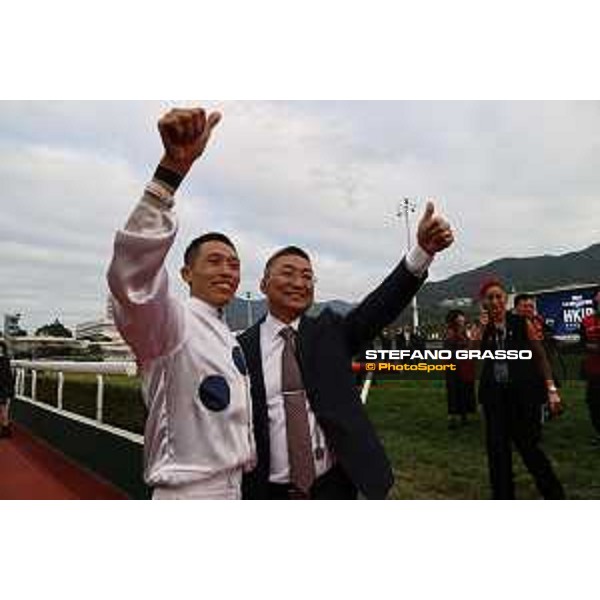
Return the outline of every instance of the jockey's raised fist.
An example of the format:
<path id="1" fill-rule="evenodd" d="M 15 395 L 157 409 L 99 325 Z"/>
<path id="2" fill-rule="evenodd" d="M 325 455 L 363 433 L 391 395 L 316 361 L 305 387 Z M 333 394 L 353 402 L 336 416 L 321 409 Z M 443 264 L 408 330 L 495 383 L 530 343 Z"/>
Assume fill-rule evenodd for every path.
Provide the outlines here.
<path id="1" fill-rule="evenodd" d="M 161 162 L 163 166 L 171 169 L 183 175 L 187 173 L 193 164 L 203 153 L 208 143 L 213 130 L 221 119 L 221 113 L 212 111 L 208 116 L 204 108 L 194 109 L 173 109 L 163 116 L 158 123 L 158 127 L 164 147 L 165 154 Z"/>

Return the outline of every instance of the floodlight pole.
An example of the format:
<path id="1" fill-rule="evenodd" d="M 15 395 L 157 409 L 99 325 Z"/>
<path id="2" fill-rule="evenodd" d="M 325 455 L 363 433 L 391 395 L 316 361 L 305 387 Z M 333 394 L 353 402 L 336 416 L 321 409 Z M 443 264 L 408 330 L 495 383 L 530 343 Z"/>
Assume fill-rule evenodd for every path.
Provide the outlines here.
<path id="1" fill-rule="evenodd" d="M 397 217 L 404 220 L 406 229 L 407 253 L 409 253 L 411 249 L 410 215 L 416 213 L 416 201 L 410 199 L 405 197 L 400 201 L 397 213 Z M 413 333 L 416 333 L 419 323 L 418 306 L 416 293 L 412 300 L 412 315 Z"/>

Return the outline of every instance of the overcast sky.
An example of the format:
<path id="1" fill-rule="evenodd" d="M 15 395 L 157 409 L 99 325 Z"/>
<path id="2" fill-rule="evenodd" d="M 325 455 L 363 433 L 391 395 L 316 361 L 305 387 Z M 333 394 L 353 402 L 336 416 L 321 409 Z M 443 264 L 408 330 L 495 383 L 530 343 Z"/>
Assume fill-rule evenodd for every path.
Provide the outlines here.
<path id="1" fill-rule="evenodd" d="M 202 161 L 196 166 L 177 198 L 182 230 L 168 262 L 175 279 L 185 243 L 205 230 L 222 230 L 236 240 L 242 259 L 242 292 L 251 291 L 258 297 L 258 276 L 269 253 L 288 242 L 303 246 L 312 254 L 319 280 L 318 299 L 357 300 L 389 271 L 405 250 L 406 236 L 396 216 L 398 201 L 405 196 L 418 199 L 420 213 L 425 199 L 431 196 L 456 229 L 456 245 L 435 260 L 430 276 L 435 281 L 501 257 L 561 253 L 584 248 L 600 240 L 600 103 L 585 102 L 197 102 L 223 111 L 224 117 Z M 4 209 L 0 214 L 0 313 L 23 312 L 22 326 L 31 330 L 59 316 L 68 326 L 103 315 L 106 295 L 105 275 L 115 230 L 124 223 L 162 153 L 155 121 L 176 102 L 34 102 L 0 102 L 0 187 Z"/>

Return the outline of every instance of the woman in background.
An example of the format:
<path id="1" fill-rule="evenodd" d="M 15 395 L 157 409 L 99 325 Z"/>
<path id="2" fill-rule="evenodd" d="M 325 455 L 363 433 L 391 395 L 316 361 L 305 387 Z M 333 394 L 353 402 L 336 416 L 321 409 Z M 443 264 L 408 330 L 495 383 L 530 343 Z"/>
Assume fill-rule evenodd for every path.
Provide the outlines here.
<path id="1" fill-rule="evenodd" d="M 448 410 L 448 419 L 449 427 L 453 429 L 460 425 L 465 425 L 468 421 L 468 414 L 474 413 L 476 408 L 475 391 L 475 360 L 459 360 L 454 362 L 458 368 L 454 371 L 446 370 L 446 379 Z M 446 320 L 447 328 L 444 348 L 452 351 L 453 355 L 458 350 L 469 349 L 469 339 L 467 334 L 465 314 L 459 310 L 452 310 L 447 315 Z"/>

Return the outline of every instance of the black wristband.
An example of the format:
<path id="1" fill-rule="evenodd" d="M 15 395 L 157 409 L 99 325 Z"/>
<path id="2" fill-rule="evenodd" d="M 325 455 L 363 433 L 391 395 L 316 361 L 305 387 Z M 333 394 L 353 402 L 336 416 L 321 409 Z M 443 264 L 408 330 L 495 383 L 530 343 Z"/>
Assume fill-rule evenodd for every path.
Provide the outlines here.
<path id="1" fill-rule="evenodd" d="M 174 171 L 163 166 L 159 165 L 156 170 L 153 178 L 157 180 L 166 184 L 174 190 L 177 190 L 184 178 L 182 175 Z"/>

